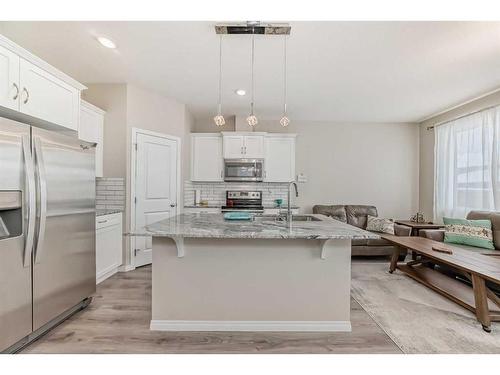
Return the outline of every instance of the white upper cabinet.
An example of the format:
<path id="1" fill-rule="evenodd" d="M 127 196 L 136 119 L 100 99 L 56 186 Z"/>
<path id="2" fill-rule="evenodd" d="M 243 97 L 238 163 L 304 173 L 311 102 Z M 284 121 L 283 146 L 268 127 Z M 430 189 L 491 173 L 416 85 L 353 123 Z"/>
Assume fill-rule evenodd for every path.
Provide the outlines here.
<path id="1" fill-rule="evenodd" d="M 207 181 L 216 182 L 223 181 L 223 169 L 222 146 L 222 138 L 220 134 L 211 134 L 195 133 L 191 135 L 191 181 Z"/>
<path id="2" fill-rule="evenodd" d="M 25 114 L 29 115 L 60 126 L 74 130 L 78 130 L 80 98 L 80 91 L 35 65 L 21 58 L 20 67 L 20 111 Z"/>
<path id="3" fill-rule="evenodd" d="M 264 158 L 264 136 L 260 135 L 248 135 L 244 137 L 244 157 L 250 159 L 257 159 Z"/>
<path id="4" fill-rule="evenodd" d="M 95 159 L 96 177 L 103 177 L 103 143 L 104 139 L 103 135 L 104 131 L 104 120 L 105 112 L 99 108 L 89 103 L 82 100 L 80 108 L 80 122 L 78 134 L 79 139 L 89 142 L 96 143 Z"/>
<path id="5" fill-rule="evenodd" d="M 86 87 L 79 83 L 8 39 L 0 35 L 0 115 L 16 120 L 40 126 L 49 126 L 56 125 L 74 131 L 78 131 L 80 111 L 80 92 Z"/>
<path id="6" fill-rule="evenodd" d="M 264 134 L 255 134 L 227 133 L 223 133 L 223 154 L 225 159 L 236 159 L 240 158 L 255 159 L 259 159 L 264 158 Z"/>
<path id="7" fill-rule="evenodd" d="M 264 182 L 289 182 L 295 180 L 295 145 L 296 135 L 280 134 L 268 135 L 265 138 L 265 152 L 264 175 Z"/>
<path id="8" fill-rule="evenodd" d="M 19 110 L 19 96 L 20 92 L 19 85 L 19 66 L 20 60 L 19 56 L 4 47 L 0 46 L 0 106 L 15 110 Z"/>
<path id="9" fill-rule="evenodd" d="M 237 158 L 242 158 L 244 154 L 244 136 L 228 135 L 223 135 L 223 142 L 224 158 L 228 159 Z"/>

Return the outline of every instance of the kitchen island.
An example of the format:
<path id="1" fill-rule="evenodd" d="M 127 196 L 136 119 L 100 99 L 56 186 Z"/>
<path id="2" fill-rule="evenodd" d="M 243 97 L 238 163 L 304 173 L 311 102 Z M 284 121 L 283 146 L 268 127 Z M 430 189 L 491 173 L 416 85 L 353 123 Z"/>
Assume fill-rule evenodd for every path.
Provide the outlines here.
<path id="1" fill-rule="evenodd" d="M 225 221 L 222 214 L 182 214 L 147 226 L 143 232 L 133 234 L 153 236 L 152 317 L 151 330 L 184 331 L 350 331 L 351 239 L 375 239 L 380 237 L 374 234 L 321 215 L 307 215 L 295 217 L 291 224 L 274 216 L 260 216 L 251 221 Z"/>

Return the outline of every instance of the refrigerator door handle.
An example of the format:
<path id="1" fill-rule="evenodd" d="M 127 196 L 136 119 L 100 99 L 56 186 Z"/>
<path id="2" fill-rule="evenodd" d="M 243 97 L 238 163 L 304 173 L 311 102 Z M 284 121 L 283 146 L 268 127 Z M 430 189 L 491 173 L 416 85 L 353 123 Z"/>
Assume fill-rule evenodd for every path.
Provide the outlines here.
<path id="1" fill-rule="evenodd" d="M 34 146 L 36 163 L 38 179 L 38 188 L 40 201 L 39 202 L 39 222 L 37 240 L 35 250 L 35 263 L 40 263 L 43 250 L 45 231 L 47 211 L 47 191 L 45 169 L 42 152 L 41 151 L 41 141 L 39 137 L 34 137 Z"/>
<path id="2" fill-rule="evenodd" d="M 27 182 L 26 191 L 28 205 L 27 214 L 27 228 L 26 232 L 23 264 L 25 268 L 31 266 L 31 259 L 33 244 L 35 229 L 36 203 L 34 170 L 33 159 L 31 153 L 30 140 L 28 136 L 22 136 L 22 145 L 26 177 Z"/>

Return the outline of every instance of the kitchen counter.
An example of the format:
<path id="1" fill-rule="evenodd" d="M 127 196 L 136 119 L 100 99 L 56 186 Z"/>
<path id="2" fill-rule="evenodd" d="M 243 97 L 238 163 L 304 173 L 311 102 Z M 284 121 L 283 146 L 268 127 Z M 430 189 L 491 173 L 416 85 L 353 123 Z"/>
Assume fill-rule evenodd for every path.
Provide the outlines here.
<path id="1" fill-rule="evenodd" d="M 133 235 L 152 236 L 152 319 L 150 325 L 151 330 L 178 331 L 351 331 L 350 313 L 351 261 L 351 239 L 378 239 L 377 235 L 321 215 L 306 215 L 321 219 L 317 221 L 296 221 L 290 226 L 285 222 L 277 221 L 271 216 L 257 218 L 253 221 L 225 221 L 222 214 L 197 213 L 180 215 L 154 223 Z"/>
<path id="2" fill-rule="evenodd" d="M 378 235 L 338 221 L 322 215 L 306 215 L 318 218 L 322 221 L 301 222 L 303 221 L 292 222 L 291 227 L 287 222 L 277 221 L 272 218 L 258 217 L 252 221 L 232 221 L 224 220 L 223 214 L 181 214 L 171 218 L 163 220 L 147 226 L 144 231 L 134 234 L 158 237 L 187 238 L 229 238 L 278 239 L 313 239 L 317 240 L 338 239 L 379 239 Z"/>
<path id="3" fill-rule="evenodd" d="M 221 205 L 184 205 L 184 208 L 197 208 L 201 209 L 206 208 L 221 208 Z M 278 209 L 287 210 L 287 207 L 285 206 L 278 207 L 274 205 L 264 205 L 263 208 L 266 209 Z M 299 209 L 300 207 L 292 204 L 291 209 Z"/>
<path id="4" fill-rule="evenodd" d="M 96 217 L 113 214 L 117 213 L 121 213 L 124 211 L 120 209 L 96 209 Z"/>

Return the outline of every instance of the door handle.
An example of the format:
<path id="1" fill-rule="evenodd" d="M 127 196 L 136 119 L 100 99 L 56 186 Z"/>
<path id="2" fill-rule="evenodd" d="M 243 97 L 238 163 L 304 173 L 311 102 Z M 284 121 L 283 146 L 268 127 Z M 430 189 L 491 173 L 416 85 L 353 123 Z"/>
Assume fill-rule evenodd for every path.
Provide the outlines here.
<path id="1" fill-rule="evenodd" d="M 39 219 L 38 233 L 37 237 L 37 241 L 35 249 L 35 263 L 40 263 L 41 258 L 43 251 L 46 221 L 47 209 L 47 190 L 46 181 L 45 166 L 43 160 L 43 156 L 41 150 L 41 141 L 39 137 L 35 137 L 34 142 L 35 156 L 36 162 L 38 181 L 38 188 L 40 200 L 39 205 L 39 211 L 37 212 L 37 216 Z"/>
<path id="2" fill-rule="evenodd" d="M 176 205 L 175 203 L 172 204 L 170 204 L 170 208 L 171 206 L 172 208 L 177 206 Z"/>
<path id="3" fill-rule="evenodd" d="M 13 83 L 13 87 L 16 89 L 16 93 L 13 97 L 12 99 L 14 100 L 18 100 L 17 99 L 19 96 L 19 86 L 15 83 Z"/>
<path id="4" fill-rule="evenodd" d="M 22 144 L 25 167 L 26 178 L 27 182 L 26 187 L 26 194 L 28 203 L 27 216 L 27 224 L 23 262 L 24 267 L 29 267 L 31 263 L 31 259 L 35 228 L 36 203 L 35 194 L 35 182 L 33 160 L 31 154 L 30 141 L 28 136 L 22 136 Z"/>
<path id="5" fill-rule="evenodd" d="M 23 104 L 27 104 L 29 100 L 29 96 L 30 98 L 28 90 L 24 87 L 22 91 L 26 93 L 26 97 L 24 101 L 23 100 Z"/>

